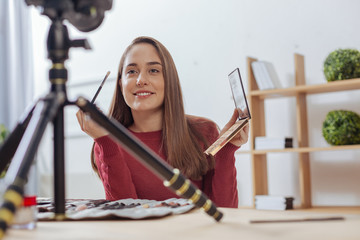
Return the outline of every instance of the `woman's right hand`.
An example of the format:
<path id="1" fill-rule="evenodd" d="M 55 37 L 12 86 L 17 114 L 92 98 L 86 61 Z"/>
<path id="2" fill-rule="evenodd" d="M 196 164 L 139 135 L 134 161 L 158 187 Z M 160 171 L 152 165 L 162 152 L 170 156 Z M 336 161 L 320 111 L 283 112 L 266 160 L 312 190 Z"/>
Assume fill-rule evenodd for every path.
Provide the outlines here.
<path id="1" fill-rule="evenodd" d="M 107 135 L 108 135 L 108 132 L 92 120 L 91 120 L 90 116 L 84 113 L 83 111 L 79 110 L 76 114 L 77 119 L 82 130 L 94 139 Z"/>

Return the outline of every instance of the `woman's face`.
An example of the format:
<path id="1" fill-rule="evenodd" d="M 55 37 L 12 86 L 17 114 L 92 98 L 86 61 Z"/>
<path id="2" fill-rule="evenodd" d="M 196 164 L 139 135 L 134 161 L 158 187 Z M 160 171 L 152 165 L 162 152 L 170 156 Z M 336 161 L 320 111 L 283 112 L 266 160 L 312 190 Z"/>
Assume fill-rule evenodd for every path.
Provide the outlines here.
<path id="1" fill-rule="evenodd" d="M 122 72 L 121 87 L 125 101 L 132 110 L 132 112 L 144 112 L 155 113 L 162 110 L 164 99 L 164 87 L 163 66 L 155 47 L 147 43 L 140 43 L 133 46 L 126 56 Z"/>

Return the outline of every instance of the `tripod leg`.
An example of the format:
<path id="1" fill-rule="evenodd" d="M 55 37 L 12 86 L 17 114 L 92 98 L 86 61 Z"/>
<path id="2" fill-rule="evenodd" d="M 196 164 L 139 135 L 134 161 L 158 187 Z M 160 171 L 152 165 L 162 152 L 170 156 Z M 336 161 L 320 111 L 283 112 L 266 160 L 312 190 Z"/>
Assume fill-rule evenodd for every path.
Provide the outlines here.
<path id="1" fill-rule="evenodd" d="M 64 107 L 60 106 L 58 110 L 57 114 L 53 121 L 54 129 L 54 192 L 55 216 L 56 220 L 65 220 L 65 159 L 64 128 Z"/>
<path id="2" fill-rule="evenodd" d="M 85 112 L 89 113 L 91 118 L 110 133 L 126 150 L 152 171 L 160 178 L 164 180 L 164 185 L 170 188 L 180 196 L 189 199 L 198 207 L 204 209 L 206 213 L 213 217 L 216 221 L 220 221 L 223 215 L 217 208 L 213 202 L 200 190 L 181 174 L 178 169 L 174 169 L 159 157 L 158 155 L 145 145 L 134 138 L 132 134 L 123 126 L 113 119 L 108 119 L 107 116 L 102 113 L 92 104 L 87 100 L 80 97 L 75 103 Z"/>
<path id="3" fill-rule="evenodd" d="M 34 105 L 28 113 L 25 118 L 21 119 L 20 120 L 14 129 L 11 133 L 6 139 L 4 143 L 1 145 L 0 150 L 0 173 L 2 173 L 6 168 L 11 161 L 23 136 L 24 133 L 32 116 L 33 111 L 36 105 Z"/>
<path id="4" fill-rule="evenodd" d="M 7 189 L 4 195 L 4 200 L 0 210 L 0 237 L 4 234 L 9 224 L 11 224 L 16 209 L 21 206 L 23 199 L 24 187 L 27 181 L 27 176 L 44 132 L 48 123 L 56 116 L 59 106 L 61 106 L 65 100 L 64 94 L 54 94 L 52 93 L 47 95 L 47 97 L 36 105 L 32 117 L 11 163 L 5 178 L 5 183 L 10 183 L 10 185 Z"/>

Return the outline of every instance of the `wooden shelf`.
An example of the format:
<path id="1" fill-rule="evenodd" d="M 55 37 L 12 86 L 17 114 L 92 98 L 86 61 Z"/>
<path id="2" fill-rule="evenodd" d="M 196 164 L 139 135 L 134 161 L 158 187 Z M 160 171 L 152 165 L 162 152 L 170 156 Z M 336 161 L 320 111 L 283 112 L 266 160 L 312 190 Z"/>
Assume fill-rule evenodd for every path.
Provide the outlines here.
<path id="1" fill-rule="evenodd" d="M 235 153 L 240 154 L 255 154 L 259 155 L 269 153 L 305 153 L 321 151 L 330 151 L 349 150 L 356 150 L 356 149 L 360 150 L 360 144 L 356 144 L 358 145 L 347 145 L 339 146 L 319 147 L 308 147 L 296 148 L 276 149 L 261 150 L 243 151 L 238 151 Z"/>
<path id="2" fill-rule="evenodd" d="M 313 85 L 306 85 L 304 63 L 304 57 L 299 54 L 294 54 L 295 68 L 295 87 L 266 90 L 259 90 L 250 64 L 258 59 L 248 57 L 247 61 L 248 79 L 248 97 L 250 109 L 252 117 L 250 127 L 250 138 L 249 140 L 250 150 L 246 151 L 238 151 L 237 154 L 242 154 L 246 153 L 250 154 L 252 163 L 253 195 L 253 201 L 256 195 L 268 195 L 268 188 L 267 153 L 294 153 L 298 154 L 299 165 L 298 169 L 299 173 L 299 179 L 301 202 L 301 209 L 312 207 L 310 161 L 310 152 L 327 151 L 350 150 L 360 149 L 360 145 L 333 146 L 323 147 L 309 147 L 309 133 L 306 96 L 315 94 L 354 90 L 360 90 L 360 78 L 329 82 Z M 259 136 L 266 136 L 265 117 L 265 99 L 270 98 L 278 98 L 281 97 L 296 97 L 296 120 L 297 144 L 298 148 L 294 148 L 271 150 L 255 150 L 255 138 Z"/>
<path id="3" fill-rule="evenodd" d="M 254 90 L 249 93 L 249 96 L 258 96 L 263 99 L 264 98 L 274 98 L 290 96 L 295 96 L 300 93 L 313 94 L 333 92 L 352 90 L 356 90 L 360 89 L 360 77 L 355 79 L 350 79 L 338 81 L 330 82 L 322 84 L 312 85 L 299 85 L 294 87 L 288 88 L 277 89 L 263 90 Z"/>

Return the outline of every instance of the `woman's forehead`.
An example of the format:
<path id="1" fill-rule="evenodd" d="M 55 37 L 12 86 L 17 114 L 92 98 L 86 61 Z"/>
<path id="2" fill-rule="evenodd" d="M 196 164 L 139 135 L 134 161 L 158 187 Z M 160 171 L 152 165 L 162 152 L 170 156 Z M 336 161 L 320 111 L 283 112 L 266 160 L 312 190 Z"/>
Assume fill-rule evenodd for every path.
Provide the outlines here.
<path id="1" fill-rule="evenodd" d="M 148 43 L 140 43 L 133 46 L 132 47 L 126 55 L 124 65 L 126 66 L 131 63 L 134 62 L 161 62 L 160 56 L 159 56 L 158 52 L 154 46 Z"/>

